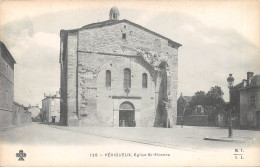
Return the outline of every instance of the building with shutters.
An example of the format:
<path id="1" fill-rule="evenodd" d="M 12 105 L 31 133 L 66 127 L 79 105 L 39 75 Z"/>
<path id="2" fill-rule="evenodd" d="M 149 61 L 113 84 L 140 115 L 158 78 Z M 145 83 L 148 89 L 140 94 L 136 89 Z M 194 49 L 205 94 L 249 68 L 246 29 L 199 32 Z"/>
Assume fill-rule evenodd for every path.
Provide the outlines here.
<path id="1" fill-rule="evenodd" d="M 241 129 L 260 129 L 260 79 L 260 75 L 256 75 L 255 76 L 253 72 L 247 72 L 247 78 L 242 80 L 242 82 L 234 86 L 231 90 L 231 99 L 230 99 L 232 106 L 233 110 L 237 111 L 239 115 L 239 124 Z"/>
<path id="2" fill-rule="evenodd" d="M 40 112 L 40 113 L 42 120 L 40 121 L 50 123 L 55 123 L 60 122 L 60 95 L 58 91 L 57 90 L 55 95 L 48 95 L 44 94 L 44 99 L 42 99 L 42 108 Z"/>
<path id="3" fill-rule="evenodd" d="M 13 57 L 6 47 L 4 43 L 0 41 L 0 126 L 4 126 L 13 124 L 12 123 L 13 108 L 14 92 L 14 64 L 16 63 Z"/>
<path id="4" fill-rule="evenodd" d="M 139 25 L 125 19 L 119 20 L 120 14 L 118 8 L 112 7 L 109 13 L 109 20 L 101 22 L 89 24 L 78 29 L 64 30 L 60 30 L 60 40 L 61 98 L 61 106 L 60 119 L 62 125 L 71 126 L 85 125 L 110 126 L 118 127 L 125 126 L 130 127 L 151 126 L 171 127 L 176 124 L 177 118 L 177 99 L 178 77 L 178 49 L 181 44 Z"/>

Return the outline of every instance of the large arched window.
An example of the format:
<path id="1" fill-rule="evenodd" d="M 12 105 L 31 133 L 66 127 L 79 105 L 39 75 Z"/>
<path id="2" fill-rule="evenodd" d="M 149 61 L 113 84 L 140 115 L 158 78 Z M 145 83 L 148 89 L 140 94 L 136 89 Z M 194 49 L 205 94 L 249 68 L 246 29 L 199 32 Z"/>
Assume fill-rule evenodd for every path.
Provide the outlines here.
<path id="1" fill-rule="evenodd" d="M 145 73 L 143 73 L 142 78 L 142 88 L 147 88 L 147 74 Z"/>
<path id="2" fill-rule="evenodd" d="M 124 88 L 130 88 L 131 86 L 131 70 L 129 68 L 125 68 L 124 71 Z"/>
<path id="3" fill-rule="evenodd" d="M 111 72 L 112 71 L 108 70 L 106 72 L 106 87 L 111 87 Z"/>

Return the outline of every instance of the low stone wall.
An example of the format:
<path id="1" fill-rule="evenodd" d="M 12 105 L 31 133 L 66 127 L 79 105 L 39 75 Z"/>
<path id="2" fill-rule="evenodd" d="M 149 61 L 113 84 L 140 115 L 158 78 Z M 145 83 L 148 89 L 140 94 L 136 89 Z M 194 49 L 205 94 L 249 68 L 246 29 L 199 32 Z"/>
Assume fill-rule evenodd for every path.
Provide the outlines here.
<path id="1" fill-rule="evenodd" d="M 177 120 L 177 124 L 180 125 L 182 124 L 182 120 L 184 124 L 182 125 L 195 126 L 209 126 L 208 116 L 206 115 L 189 115 L 184 117 L 184 122 L 182 117 L 178 117 Z"/>
<path id="2" fill-rule="evenodd" d="M 18 103 L 14 102 L 13 105 L 12 121 L 12 124 L 15 125 L 21 124 L 30 123 L 32 122 L 31 113 L 27 111 L 24 107 L 25 106 L 23 106 Z"/>

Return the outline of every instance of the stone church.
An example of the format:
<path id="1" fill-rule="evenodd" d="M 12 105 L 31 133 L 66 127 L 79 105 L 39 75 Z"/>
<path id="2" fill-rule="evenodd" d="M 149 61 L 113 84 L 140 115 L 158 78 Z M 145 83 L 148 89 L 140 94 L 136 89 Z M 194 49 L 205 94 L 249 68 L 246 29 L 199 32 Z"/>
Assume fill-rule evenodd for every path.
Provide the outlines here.
<path id="1" fill-rule="evenodd" d="M 61 104 L 60 121 L 62 125 L 69 126 L 84 126 L 93 125 L 97 126 L 132 127 L 150 127 L 154 126 L 165 127 L 171 127 L 176 124 L 177 116 L 177 99 L 178 77 L 178 49 L 181 44 L 139 25 L 125 19 L 119 20 L 120 13 L 117 7 L 111 7 L 109 14 L 109 20 L 90 24 L 77 29 L 65 30 L 60 30 L 60 40 L 61 96 Z"/>

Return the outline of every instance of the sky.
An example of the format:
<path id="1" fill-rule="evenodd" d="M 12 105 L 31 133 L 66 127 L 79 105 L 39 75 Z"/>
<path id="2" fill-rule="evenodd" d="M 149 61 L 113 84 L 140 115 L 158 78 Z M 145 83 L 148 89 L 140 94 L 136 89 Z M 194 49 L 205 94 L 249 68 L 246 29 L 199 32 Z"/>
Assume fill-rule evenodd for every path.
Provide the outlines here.
<path id="1" fill-rule="evenodd" d="M 59 55 L 60 39 L 59 34 L 61 29 L 71 29 L 78 28 L 91 23 L 108 20 L 108 14 L 111 7 L 118 6 L 120 13 L 120 19 L 126 19 L 147 28 L 184 45 L 179 48 L 178 56 L 179 64 L 178 96 L 182 93 L 183 95 L 192 96 L 197 91 L 201 90 L 206 92 L 212 87 L 217 85 L 221 87 L 224 93 L 224 99 L 228 102 L 229 95 L 226 81 L 228 74 L 232 73 L 235 79 L 234 85 L 240 83 L 242 79 L 246 79 L 246 72 L 250 71 L 260 75 L 260 4 L 258 0 L 240 1 L 215 1 L 211 0 L 199 1 L 184 0 L 172 1 L 102 1 L 54 1 L 0 1 L 0 40 L 3 41 L 17 62 L 15 66 L 14 93 L 14 100 L 20 104 L 29 105 L 41 105 L 41 101 L 44 97 L 44 93 L 53 94 L 60 89 L 60 74 Z"/>

